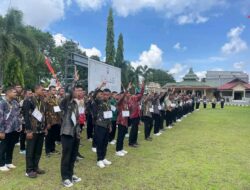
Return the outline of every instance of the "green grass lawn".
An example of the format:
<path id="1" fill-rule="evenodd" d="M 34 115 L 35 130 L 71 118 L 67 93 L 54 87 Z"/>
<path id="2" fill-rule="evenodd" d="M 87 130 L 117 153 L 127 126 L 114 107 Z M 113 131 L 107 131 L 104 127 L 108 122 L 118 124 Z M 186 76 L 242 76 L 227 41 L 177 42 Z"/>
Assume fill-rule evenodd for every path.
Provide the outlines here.
<path id="1" fill-rule="evenodd" d="M 139 127 L 141 132 L 139 138 L 140 147 L 136 149 L 127 148 L 127 138 L 125 141 L 125 150 L 129 151 L 128 155 L 122 158 L 115 156 L 115 146 L 109 144 L 107 158 L 113 162 L 112 166 L 101 169 L 97 168 L 96 163 L 96 155 L 90 150 L 91 144 L 85 140 L 85 132 L 81 152 L 86 158 L 76 164 L 76 174 L 83 180 L 70 189 L 95 189 L 134 190 L 168 189 L 194 190 L 198 189 L 202 190 L 209 189 L 224 190 L 237 189 L 250 189 L 250 107 L 227 107 L 223 110 L 219 109 L 213 110 L 209 108 L 206 110 L 201 110 L 190 115 L 180 123 L 176 124 L 174 128 L 166 131 L 159 137 L 155 137 L 151 143 L 143 140 L 143 128 Z M 27 190 L 41 189 L 52 190 L 62 189 L 60 175 L 60 155 L 56 155 L 50 158 L 46 158 L 43 154 L 40 164 L 41 168 L 46 170 L 46 174 L 35 179 L 29 179 L 24 175 L 25 167 L 25 162 L 24 157 L 18 153 L 20 147 L 15 147 L 14 164 L 18 165 L 16 169 L 6 173 L 0 173 L 0 190 L 20 189 Z"/>

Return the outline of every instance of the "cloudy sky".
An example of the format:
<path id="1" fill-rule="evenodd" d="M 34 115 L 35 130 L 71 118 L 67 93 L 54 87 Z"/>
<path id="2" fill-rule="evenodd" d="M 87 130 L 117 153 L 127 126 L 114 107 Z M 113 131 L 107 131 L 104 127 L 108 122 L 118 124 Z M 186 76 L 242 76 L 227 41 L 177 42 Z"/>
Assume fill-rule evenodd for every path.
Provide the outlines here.
<path id="1" fill-rule="evenodd" d="M 17 8 L 23 11 L 25 24 L 33 25 L 45 31 L 51 32 L 54 36 L 57 46 L 67 39 L 71 39 L 78 42 L 82 49 L 86 51 L 88 55 L 96 55 L 101 56 L 104 60 L 105 52 L 106 22 L 109 7 L 113 7 L 114 11 L 116 42 L 119 33 L 123 33 L 125 46 L 125 58 L 132 62 L 132 66 L 143 65 L 147 65 L 154 68 L 161 68 L 167 70 L 174 75 L 177 80 L 181 80 L 191 66 L 199 77 L 203 77 L 207 70 L 237 70 L 244 71 L 250 74 L 250 19 L 247 18 L 250 13 L 250 0 L 140 0 L 31 0 L 0 0 L 0 14 L 4 15 L 9 7 Z"/>

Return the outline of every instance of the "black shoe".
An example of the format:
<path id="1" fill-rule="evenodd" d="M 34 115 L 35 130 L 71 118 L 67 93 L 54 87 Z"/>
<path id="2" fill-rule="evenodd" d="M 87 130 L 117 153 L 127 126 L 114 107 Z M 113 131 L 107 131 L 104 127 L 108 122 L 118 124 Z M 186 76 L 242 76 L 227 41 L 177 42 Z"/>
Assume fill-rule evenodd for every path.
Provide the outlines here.
<path id="1" fill-rule="evenodd" d="M 38 175 L 42 175 L 46 173 L 45 170 L 43 170 L 39 168 L 36 170 L 36 172 Z"/>
<path id="2" fill-rule="evenodd" d="M 31 172 L 27 172 L 26 175 L 27 177 L 32 178 L 36 178 L 37 177 L 37 173 L 32 171 Z"/>
<path id="3" fill-rule="evenodd" d="M 78 152 L 77 159 L 80 160 L 84 159 L 84 156 L 83 156 L 79 153 Z"/>
<path id="4" fill-rule="evenodd" d="M 129 146 L 133 148 L 137 148 L 138 146 L 134 144 L 129 144 Z"/>
<path id="5" fill-rule="evenodd" d="M 59 154 L 61 153 L 57 150 L 53 150 L 55 151 L 51 151 L 50 154 Z"/>
<path id="6" fill-rule="evenodd" d="M 149 137 L 144 140 L 148 141 L 152 141 L 152 139 L 153 138 Z"/>

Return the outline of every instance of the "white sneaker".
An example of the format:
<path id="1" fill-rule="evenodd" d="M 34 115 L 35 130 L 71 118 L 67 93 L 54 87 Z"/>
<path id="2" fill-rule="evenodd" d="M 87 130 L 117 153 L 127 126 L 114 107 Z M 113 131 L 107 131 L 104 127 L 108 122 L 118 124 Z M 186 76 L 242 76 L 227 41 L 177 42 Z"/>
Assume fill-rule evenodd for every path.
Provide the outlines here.
<path id="1" fill-rule="evenodd" d="M 97 164 L 97 166 L 101 168 L 105 168 L 105 163 L 104 165 L 103 161 L 98 161 Z"/>
<path id="2" fill-rule="evenodd" d="M 116 141 L 114 140 L 110 142 L 111 145 L 115 145 L 116 143 Z"/>
<path id="3" fill-rule="evenodd" d="M 73 185 L 73 183 L 68 179 L 66 180 L 65 180 L 62 182 L 64 187 L 72 187 Z"/>
<path id="4" fill-rule="evenodd" d="M 97 151 L 97 149 L 93 147 L 92 146 L 92 151 L 96 153 Z"/>
<path id="5" fill-rule="evenodd" d="M 80 178 L 75 175 L 72 176 L 72 181 L 75 183 L 77 183 L 81 181 L 81 178 Z"/>
<path id="6" fill-rule="evenodd" d="M 125 154 L 128 154 L 128 151 L 123 150 L 121 151 Z"/>
<path id="7" fill-rule="evenodd" d="M 122 151 L 118 151 L 117 153 L 116 151 L 116 156 L 120 156 L 121 157 L 125 156 L 125 155 Z"/>
<path id="8" fill-rule="evenodd" d="M 138 134 L 142 133 L 140 132 L 142 131 L 138 131 Z"/>
<path id="9" fill-rule="evenodd" d="M 179 119 L 178 118 L 177 122 L 181 122 L 183 120 Z"/>
<path id="10" fill-rule="evenodd" d="M 126 134 L 125 137 L 128 138 L 129 138 L 129 134 Z"/>
<path id="11" fill-rule="evenodd" d="M 19 142 L 14 145 L 19 146 L 20 146 L 20 143 Z"/>
<path id="12" fill-rule="evenodd" d="M 0 171 L 7 172 L 5 171 L 9 171 L 9 168 L 6 166 L 2 166 L 1 168 L 0 166 Z"/>
<path id="13" fill-rule="evenodd" d="M 10 169 L 15 169 L 17 167 L 15 165 L 11 164 L 6 164 L 5 166 Z"/>
<path id="14" fill-rule="evenodd" d="M 187 116 L 188 115 L 184 115 L 185 119 Z"/>
<path id="15" fill-rule="evenodd" d="M 172 129 L 172 126 L 168 126 L 168 129 Z"/>
<path id="16" fill-rule="evenodd" d="M 88 141 L 91 142 L 94 140 L 91 138 L 89 138 Z"/>
<path id="17" fill-rule="evenodd" d="M 159 133 L 153 134 L 156 136 L 160 136 L 162 134 L 158 132 Z"/>
<path id="18" fill-rule="evenodd" d="M 26 150 L 21 151 L 19 153 L 23 155 L 27 154 L 26 153 Z"/>
<path id="19" fill-rule="evenodd" d="M 106 159 L 105 158 L 102 162 L 106 165 L 111 165 L 113 163 L 111 162 Z"/>

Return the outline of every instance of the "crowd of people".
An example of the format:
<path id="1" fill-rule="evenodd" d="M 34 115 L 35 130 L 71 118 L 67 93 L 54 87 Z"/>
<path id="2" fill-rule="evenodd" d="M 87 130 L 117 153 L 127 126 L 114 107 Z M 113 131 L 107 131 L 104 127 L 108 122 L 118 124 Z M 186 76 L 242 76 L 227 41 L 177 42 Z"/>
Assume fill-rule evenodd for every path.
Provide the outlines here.
<path id="1" fill-rule="evenodd" d="M 105 88 L 106 83 L 104 82 L 94 91 L 87 94 L 84 90 L 82 86 L 77 84 L 79 77 L 76 72 L 74 82 L 67 89 L 61 88 L 57 89 L 52 84 L 47 91 L 42 85 L 35 86 L 34 91 L 28 89 L 24 90 L 18 85 L 4 89 L 5 96 L 0 98 L 0 171 L 6 172 L 17 167 L 13 163 L 13 151 L 16 143 L 20 143 L 20 154 L 24 154 L 26 159 L 26 176 L 30 178 L 35 178 L 46 172 L 38 166 L 42 154 L 44 143 L 45 145 L 45 155 L 49 157 L 60 152 L 56 148 L 56 143 L 61 144 L 62 149 L 61 154 L 61 174 L 62 182 L 65 187 L 71 187 L 75 183 L 81 181 L 81 178 L 77 177 L 74 172 L 74 165 L 77 160 L 83 158 L 79 151 L 80 139 L 82 131 L 86 128 L 86 135 L 88 140 L 92 142 L 91 150 L 97 154 L 97 167 L 104 168 L 113 163 L 106 158 L 108 144 L 116 145 L 116 156 L 122 157 L 129 153 L 124 148 L 124 142 L 125 136 L 128 136 L 128 145 L 132 148 L 138 148 L 138 127 L 141 121 L 144 125 L 144 137 L 146 141 L 152 141 L 152 135 L 156 137 L 161 135 L 164 130 L 173 128 L 175 122 L 179 122 L 195 110 L 199 110 L 200 102 L 206 109 L 208 100 L 206 98 L 183 93 L 177 93 L 174 89 L 170 89 L 165 92 L 160 93 L 150 92 L 145 92 L 144 81 L 140 86 L 140 90 L 135 93 L 131 93 L 132 86 L 131 83 L 119 93 Z M 214 109 L 217 100 L 212 99 L 212 105 Z M 222 99 L 220 107 L 224 108 L 224 102 Z"/>

